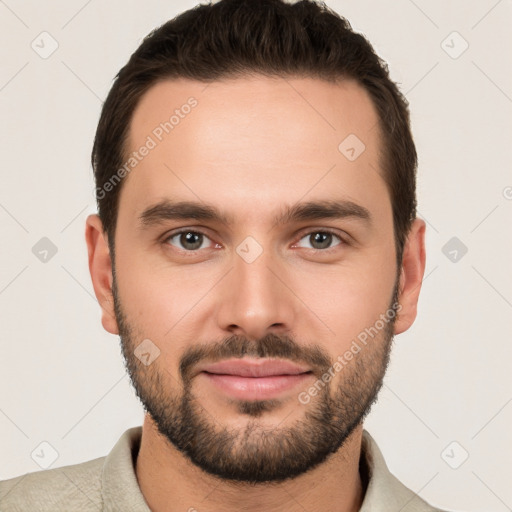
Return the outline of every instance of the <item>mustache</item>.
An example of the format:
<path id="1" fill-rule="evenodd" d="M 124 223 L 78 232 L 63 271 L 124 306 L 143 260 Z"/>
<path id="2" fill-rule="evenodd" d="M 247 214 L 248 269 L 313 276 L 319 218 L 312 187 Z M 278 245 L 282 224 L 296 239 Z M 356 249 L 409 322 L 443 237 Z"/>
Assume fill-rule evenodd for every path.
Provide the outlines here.
<path id="1" fill-rule="evenodd" d="M 245 356 L 250 356 L 256 358 L 277 358 L 286 359 L 294 362 L 307 364 L 315 375 L 321 376 L 329 369 L 332 363 L 327 353 L 319 347 L 314 345 L 303 346 L 298 344 L 289 336 L 270 333 L 258 340 L 252 340 L 240 335 L 232 335 L 221 341 L 189 348 L 180 360 L 179 369 L 183 382 L 188 383 L 194 374 L 194 367 L 201 362 L 206 361 L 211 363 L 230 358 L 241 358 Z"/>

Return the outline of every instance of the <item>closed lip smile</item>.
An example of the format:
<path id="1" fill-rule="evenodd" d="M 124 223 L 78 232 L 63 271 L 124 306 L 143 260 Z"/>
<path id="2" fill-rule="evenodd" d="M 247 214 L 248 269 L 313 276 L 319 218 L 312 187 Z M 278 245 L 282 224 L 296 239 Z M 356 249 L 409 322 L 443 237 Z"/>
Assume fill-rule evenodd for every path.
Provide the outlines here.
<path id="1" fill-rule="evenodd" d="M 307 367 L 287 360 L 263 358 L 257 359 L 237 359 L 233 358 L 213 363 L 206 363 L 198 367 L 196 376 L 204 377 L 220 391 L 228 394 L 235 398 L 249 400 L 259 400 L 275 398 L 284 392 L 292 389 L 312 375 L 312 371 Z"/>
<path id="2" fill-rule="evenodd" d="M 265 377 L 281 375 L 297 375 L 309 372 L 309 368 L 297 364 L 286 360 L 268 359 L 230 359 L 200 366 L 198 372 L 207 372 L 212 374 L 235 375 L 245 377 Z"/>

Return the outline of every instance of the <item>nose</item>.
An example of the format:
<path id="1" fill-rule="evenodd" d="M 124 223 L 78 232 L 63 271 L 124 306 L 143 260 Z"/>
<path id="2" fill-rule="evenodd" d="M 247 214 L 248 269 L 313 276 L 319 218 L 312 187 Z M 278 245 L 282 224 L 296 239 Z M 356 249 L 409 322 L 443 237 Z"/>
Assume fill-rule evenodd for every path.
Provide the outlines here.
<path id="1" fill-rule="evenodd" d="M 265 251 L 255 260 L 250 263 L 235 253 L 233 260 L 233 267 L 222 283 L 222 290 L 218 312 L 218 322 L 221 329 L 230 334 L 242 335 L 248 338 L 259 339 L 270 333 L 279 334 L 289 334 L 294 327 L 300 303 L 293 293 L 286 278 L 286 274 L 276 261 L 272 261 L 272 255 Z"/>

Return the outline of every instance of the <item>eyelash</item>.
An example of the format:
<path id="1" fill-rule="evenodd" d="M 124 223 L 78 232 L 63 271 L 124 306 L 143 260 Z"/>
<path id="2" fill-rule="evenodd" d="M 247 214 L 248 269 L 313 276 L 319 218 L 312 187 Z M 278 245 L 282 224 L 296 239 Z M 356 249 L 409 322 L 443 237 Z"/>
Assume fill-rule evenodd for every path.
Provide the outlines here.
<path id="1" fill-rule="evenodd" d="M 332 235 L 338 239 L 340 243 L 326 249 L 303 248 L 307 250 L 324 253 L 329 253 L 334 250 L 339 246 L 344 245 L 349 245 L 346 239 L 345 239 L 334 230 L 327 228 L 320 229 L 316 229 L 303 233 L 299 238 L 297 243 L 306 237 L 316 233 L 324 233 Z M 200 234 L 209 239 L 210 238 L 207 233 L 199 229 L 182 229 L 175 232 L 173 232 L 165 236 L 163 243 L 172 247 L 183 253 L 190 255 L 195 255 L 201 249 L 191 250 L 181 249 L 168 243 L 170 239 L 175 237 L 184 233 L 189 233 Z"/>

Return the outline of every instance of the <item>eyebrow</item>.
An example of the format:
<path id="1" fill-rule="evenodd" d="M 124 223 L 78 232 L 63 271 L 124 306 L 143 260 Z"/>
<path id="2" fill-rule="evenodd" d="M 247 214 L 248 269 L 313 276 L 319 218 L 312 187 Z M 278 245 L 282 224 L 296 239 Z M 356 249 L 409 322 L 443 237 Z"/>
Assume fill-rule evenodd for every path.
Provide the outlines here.
<path id="1" fill-rule="evenodd" d="M 372 217 L 368 209 L 351 201 L 345 200 L 320 200 L 300 203 L 285 207 L 283 211 L 273 219 L 273 228 L 289 223 L 315 220 L 353 218 L 363 221 L 369 225 L 372 221 Z M 184 220 L 211 221 L 229 225 L 233 223 L 233 218 L 211 205 L 192 201 L 173 201 L 167 199 L 145 209 L 139 216 L 139 224 L 141 229 L 149 228 L 169 220 Z"/>

